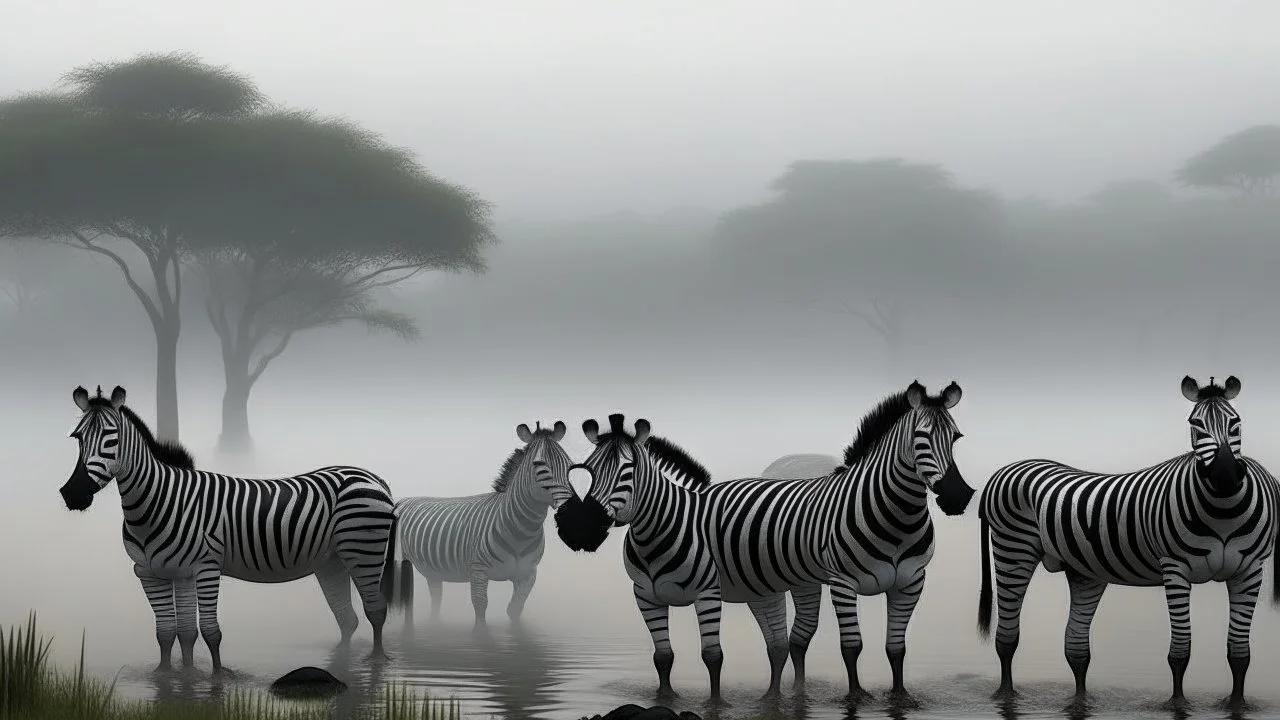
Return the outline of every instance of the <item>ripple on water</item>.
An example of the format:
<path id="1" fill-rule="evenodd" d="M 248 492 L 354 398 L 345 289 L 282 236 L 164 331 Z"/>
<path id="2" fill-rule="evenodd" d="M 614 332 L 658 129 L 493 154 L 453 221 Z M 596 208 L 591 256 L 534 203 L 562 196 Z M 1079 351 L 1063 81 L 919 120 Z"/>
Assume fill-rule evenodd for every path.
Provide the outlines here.
<path id="1" fill-rule="evenodd" d="M 276 677 L 300 665 L 313 664 L 328 670 L 352 688 L 335 707 L 340 718 L 363 703 L 376 703 L 387 682 L 400 682 L 443 698 L 458 698 L 468 715 L 516 720 L 576 720 L 627 703 L 655 705 L 650 644 L 601 636 L 578 637 L 526 627 L 493 626 L 487 633 L 474 634 L 469 627 L 422 623 L 410 634 L 390 632 L 386 643 L 392 662 L 374 663 L 367 659 L 371 643 L 358 640 L 346 651 L 315 644 L 278 648 L 275 653 L 246 654 L 232 676 L 220 683 L 212 682 L 207 661 L 197 660 L 197 672 L 156 674 L 151 666 L 137 661 L 121 669 L 116 683 L 125 697 L 165 702 L 214 698 L 235 690 L 265 690 Z M 874 697 L 852 711 L 843 705 L 844 683 L 813 676 L 803 694 L 792 691 L 789 671 L 784 677 L 783 699 L 775 705 L 761 705 L 762 678 L 724 678 L 724 693 L 729 707 L 710 708 L 703 683 L 688 683 L 683 697 L 667 703 L 678 710 L 693 710 L 709 720 L 760 720 L 767 717 L 805 720 L 995 718 L 1116 720 L 1123 718 L 1178 720 L 1185 718 L 1239 718 L 1269 720 L 1279 718 L 1280 702 L 1255 698 L 1246 712 L 1234 716 L 1218 706 L 1219 697 L 1210 693 L 1191 693 L 1191 711 L 1177 715 L 1161 708 L 1166 695 L 1152 690 L 1107 686 L 1096 681 L 1089 705 L 1067 712 L 1073 686 L 1068 682 L 1020 682 L 1017 701 L 1002 705 L 989 698 L 997 682 L 989 675 L 941 672 L 909 682 L 919 708 L 900 709 L 887 700 L 884 687 L 869 687 Z M 1258 688 L 1267 691 L 1258 672 Z"/>

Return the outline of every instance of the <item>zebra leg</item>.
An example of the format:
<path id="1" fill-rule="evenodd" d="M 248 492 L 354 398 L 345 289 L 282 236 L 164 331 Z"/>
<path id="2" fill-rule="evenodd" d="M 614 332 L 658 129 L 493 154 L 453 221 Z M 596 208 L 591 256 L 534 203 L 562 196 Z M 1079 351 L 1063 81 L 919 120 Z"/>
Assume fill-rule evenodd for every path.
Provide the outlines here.
<path id="1" fill-rule="evenodd" d="M 767 654 L 770 664 L 770 681 L 768 689 L 761 700 L 774 701 L 780 697 L 780 684 L 788 653 L 788 637 L 786 619 L 786 597 L 783 592 L 750 602 L 748 604 L 759 626 L 766 643 Z"/>
<path id="2" fill-rule="evenodd" d="M 1183 690 L 1183 679 L 1189 663 L 1191 640 L 1190 613 L 1190 594 L 1191 586 L 1183 566 L 1176 561 L 1167 560 L 1162 561 L 1163 581 L 1170 620 L 1170 642 L 1168 660 L 1172 675 L 1172 694 L 1166 705 L 1175 708 L 1184 707 L 1187 703 Z"/>
<path id="3" fill-rule="evenodd" d="M 430 620 L 433 622 L 439 621 L 441 613 L 443 581 L 437 577 L 431 576 L 426 576 L 431 603 Z"/>
<path id="4" fill-rule="evenodd" d="M 911 582 L 902 587 L 889 590 L 886 594 L 886 604 L 887 622 L 885 651 L 891 668 L 892 684 L 889 695 L 896 708 L 919 707 L 917 703 L 906 690 L 904 685 L 905 643 L 905 634 L 924 587 L 926 573 L 923 568 Z"/>
<path id="5" fill-rule="evenodd" d="M 140 565 L 135 565 L 134 571 L 139 580 L 150 607 L 153 612 L 155 623 L 155 633 L 160 653 L 160 661 L 156 671 L 167 671 L 171 669 L 171 661 L 172 649 L 177 636 L 176 613 L 174 602 L 173 581 L 155 577 Z"/>
<path id="6" fill-rule="evenodd" d="M 359 624 L 358 617 L 353 608 L 351 600 L 351 580 L 342 561 L 335 556 L 319 568 L 315 574 L 326 601 L 338 625 L 341 634 L 340 645 L 344 647 L 348 645 Z"/>
<path id="7" fill-rule="evenodd" d="M 807 651 L 818 626 L 822 591 L 822 585 L 797 587 L 790 592 L 795 608 L 795 615 L 790 632 L 790 656 L 794 670 L 794 685 L 801 688 L 805 683 L 805 663 Z"/>
<path id="8" fill-rule="evenodd" d="M 721 693 L 721 673 L 723 665 L 723 653 L 720 641 L 720 630 L 722 607 L 722 600 L 719 591 L 707 593 L 696 600 L 694 605 L 701 639 L 701 657 L 708 672 L 711 703 L 723 704 Z"/>
<path id="9" fill-rule="evenodd" d="M 528 598 L 536 581 L 537 573 L 535 568 L 530 574 L 524 577 L 515 578 L 512 582 L 513 586 L 513 593 L 507 609 L 508 616 L 513 623 L 519 622 Z"/>
<path id="10" fill-rule="evenodd" d="M 672 699 L 680 697 L 671 686 L 670 677 L 674 662 L 674 653 L 670 642 L 668 622 L 669 616 L 669 607 L 652 602 L 636 593 L 635 599 L 643 619 L 649 631 L 654 648 L 653 661 L 659 680 L 657 695 L 659 699 Z"/>
<path id="11" fill-rule="evenodd" d="M 193 577 L 172 581 L 173 598 L 177 636 L 184 669 L 194 668 L 194 647 L 199 636 L 198 625 L 198 605 L 196 585 Z"/>
<path id="12" fill-rule="evenodd" d="M 382 581 L 386 548 L 381 548 L 374 554 L 370 554 L 369 543 L 361 538 L 354 538 L 345 541 L 340 534 L 337 546 L 337 554 L 354 584 L 361 599 L 364 615 L 371 625 L 373 634 L 373 648 L 369 657 L 376 659 L 385 659 L 386 655 L 383 646 L 383 630 L 388 611 L 388 603 L 382 592 Z"/>
<path id="13" fill-rule="evenodd" d="M 215 566 L 205 566 L 196 571 L 194 582 L 199 610 L 199 631 L 210 654 L 214 676 L 222 676 L 223 670 L 220 655 L 220 644 L 222 636 L 217 616 L 217 609 L 220 586 L 220 569 Z"/>
<path id="14" fill-rule="evenodd" d="M 832 601 L 835 608 L 840 635 L 841 654 L 846 667 L 849 687 L 847 701 L 854 704 L 870 699 L 871 695 L 862 688 L 859 679 L 857 665 L 862 648 L 862 644 L 858 616 L 858 597 L 857 588 L 849 578 L 836 577 L 831 579 L 830 588 Z"/>
<path id="15" fill-rule="evenodd" d="M 992 543 L 992 551 L 996 588 L 998 616 L 995 645 L 1001 668 L 1001 679 L 999 687 L 993 695 L 994 699 L 1005 700 L 1018 696 L 1012 681 L 1012 664 L 1020 639 L 1020 615 L 1030 581 L 1040 563 L 1041 554 L 1034 538 L 1021 538 L 997 534 Z"/>
<path id="16" fill-rule="evenodd" d="M 475 615 L 474 629 L 478 631 L 485 628 L 487 622 L 486 618 L 488 601 L 487 591 L 489 582 L 488 576 L 483 568 L 473 567 L 470 572 L 470 580 L 471 598 Z"/>
<path id="17" fill-rule="evenodd" d="M 1244 704 L 1244 684 L 1251 657 L 1250 639 L 1252 619 L 1263 579 L 1263 564 L 1259 563 L 1251 567 L 1251 572 L 1229 579 L 1226 583 L 1229 596 L 1229 624 L 1227 638 L 1227 661 L 1232 674 L 1232 692 L 1225 702 L 1229 708 L 1240 709 Z"/>
<path id="18" fill-rule="evenodd" d="M 1086 677 L 1091 658 L 1091 646 L 1090 635 L 1091 625 L 1107 584 L 1086 577 L 1069 569 L 1066 573 L 1070 594 L 1070 609 L 1064 637 L 1064 652 L 1067 662 L 1073 673 L 1075 681 L 1075 702 L 1080 703 L 1086 699 Z"/>

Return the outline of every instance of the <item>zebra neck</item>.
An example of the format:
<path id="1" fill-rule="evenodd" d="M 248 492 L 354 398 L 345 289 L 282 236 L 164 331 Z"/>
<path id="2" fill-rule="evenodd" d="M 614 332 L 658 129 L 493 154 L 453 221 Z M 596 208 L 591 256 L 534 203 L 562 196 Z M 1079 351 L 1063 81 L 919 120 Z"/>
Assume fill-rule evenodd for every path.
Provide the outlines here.
<path id="1" fill-rule="evenodd" d="M 876 500 L 891 500 L 896 514 L 903 519 L 914 518 L 928 513 L 928 489 L 918 477 L 908 450 L 904 450 L 904 433 L 895 429 L 882 443 L 881 447 L 865 458 L 850 471 L 852 477 L 841 485 L 847 497 L 858 495 Z"/>
<path id="2" fill-rule="evenodd" d="M 691 518 L 682 518 L 682 509 L 696 501 L 693 494 L 677 483 L 662 476 L 657 466 L 650 461 L 636 468 L 632 501 L 633 517 L 630 523 L 629 533 L 634 544 L 641 549 L 663 542 L 671 536 L 689 530 Z"/>
<path id="3" fill-rule="evenodd" d="M 541 532 L 546 519 L 549 504 L 535 497 L 532 486 L 533 480 L 531 472 L 527 478 L 522 475 L 513 482 L 506 492 L 498 493 L 498 502 L 501 508 L 501 517 L 507 529 L 524 537 L 531 537 Z"/>
<path id="4" fill-rule="evenodd" d="M 117 482 L 126 521 L 131 525 L 136 525 L 147 516 L 152 505 L 165 497 L 164 488 L 170 485 L 185 471 L 161 464 L 147 453 L 133 453 L 133 458 L 130 462 L 122 463 Z"/>

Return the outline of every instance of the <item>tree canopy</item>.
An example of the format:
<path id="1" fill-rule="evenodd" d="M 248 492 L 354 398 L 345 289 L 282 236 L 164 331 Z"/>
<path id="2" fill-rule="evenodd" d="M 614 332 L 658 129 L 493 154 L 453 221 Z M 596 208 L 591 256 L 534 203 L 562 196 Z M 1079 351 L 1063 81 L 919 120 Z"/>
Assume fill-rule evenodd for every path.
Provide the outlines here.
<path id="1" fill-rule="evenodd" d="M 1178 171 L 1176 177 L 1182 184 L 1190 187 L 1228 189 L 1246 195 L 1272 195 L 1276 190 L 1276 179 L 1280 174 L 1280 125 L 1256 125 L 1229 135 L 1211 147 L 1189 158 Z"/>
<path id="2" fill-rule="evenodd" d="M 293 333 L 351 320 L 411 338 L 416 333 L 407 319 L 377 308 L 375 292 L 425 270 L 484 271 L 483 249 L 494 241 L 487 204 L 468 190 L 432 176 L 408 149 L 396 147 L 350 120 L 271 105 L 250 78 L 187 53 L 146 54 L 126 61 L 92 64 L 67 73 L 59 90 L 21 95 L 0 103 L 0 234 L 32 236 L 66 243 L 110 259 L 143 305 L 156 332 L 158 429 L 162 437 L 177 437 L 176 359 L 184 268 L 197 268 L 206 283 L 205 307 L 223 343 L 228 380 L 242 401 L 266 363 L 283 351 Z M 151 283 L 139 276 L 138 260 L 144 261 Z M 272 335 L 278 339 L 273 349 L 262 346 Z M 257 374 L 248 365 L 258 351 Z"/>

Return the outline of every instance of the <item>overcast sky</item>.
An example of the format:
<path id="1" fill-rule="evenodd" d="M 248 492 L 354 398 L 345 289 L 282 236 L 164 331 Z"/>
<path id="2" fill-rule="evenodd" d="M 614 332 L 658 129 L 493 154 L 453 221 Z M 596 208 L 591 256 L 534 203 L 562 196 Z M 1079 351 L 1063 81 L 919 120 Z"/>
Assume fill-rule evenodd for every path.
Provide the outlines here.
<path id="1" fill-rule="evenodd" d="M 1076 198 L 1112 178 L 1166 178 L 1184 156 L 1243 126 L 1280 120 L 1279 4 L 1273 0 L 904 0 L 872 2 L 853 0 L 493 0 L 335 2 L 331 0 L 0 0 L 0 93 L 47 87 L 71 66 L 149 51 L 188 50 L 252 75 L 280 102 L 347 115 L 418 151 L 436 173 L 470 186 L 494 202 L 500 218 L 558 218 L 627 209 L 649 212 L 686 204 L 720 208 L 760 198 L 765 186 L 792 159 L 895 155 L 944 163 L 964 181 L 1017 195 Z"/>

